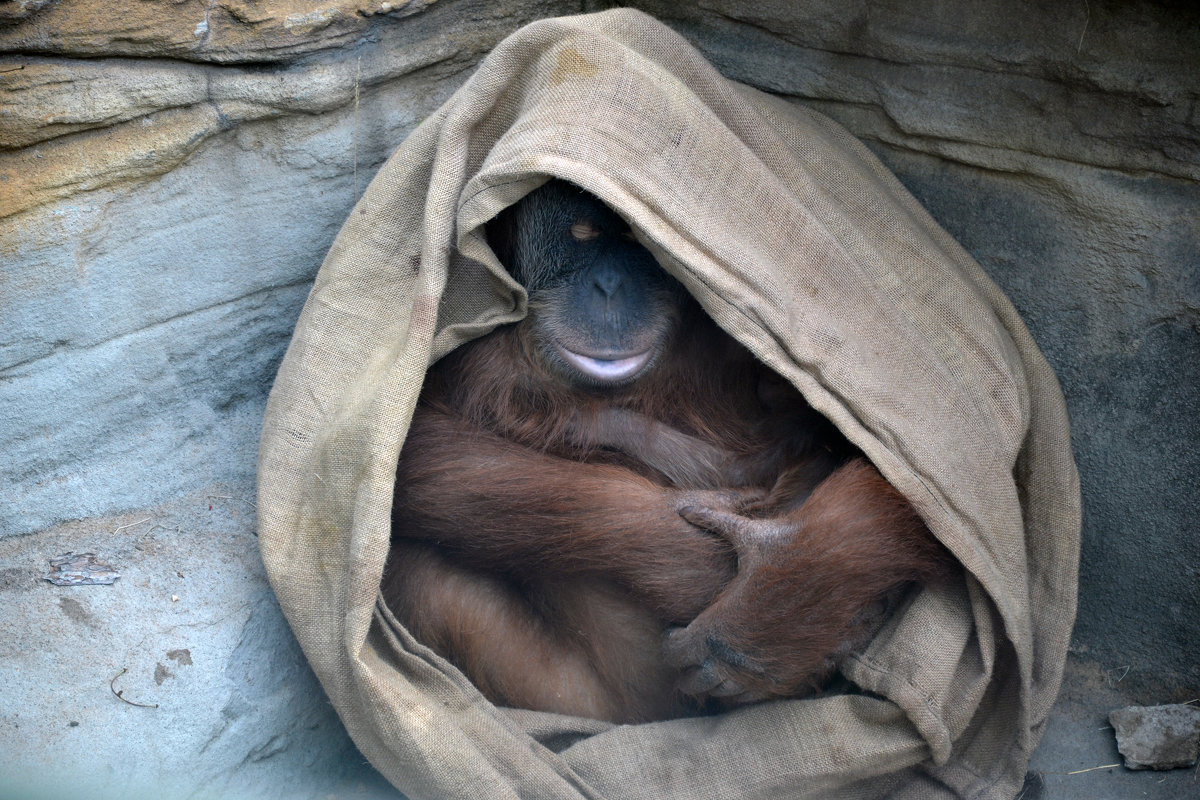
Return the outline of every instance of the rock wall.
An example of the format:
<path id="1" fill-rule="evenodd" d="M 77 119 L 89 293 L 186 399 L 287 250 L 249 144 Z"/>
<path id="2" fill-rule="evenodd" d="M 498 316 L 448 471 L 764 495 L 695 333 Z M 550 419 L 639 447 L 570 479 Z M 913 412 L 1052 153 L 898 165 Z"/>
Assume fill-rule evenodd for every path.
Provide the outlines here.
<path id="1" fill-rule="evenodd" d="M 27 534 L 61 521 L 158 503 L 181 490 L 252 477 L 257 424 L 266 390 L 310 281 L 335 233 L 378 165 L 422 118 L 440 105 L 492 45 L 521 23 L 560 9 L 535 2 L 443 4 L 406 19 L 425 5 L 374 16 L 353 5 L 300 13 L 303 3 L 227 4 L 135 5 L 145 20 L 67 2 L 23 4 L 23 16 L 0 27 L 0 48 L 13 52 L 0 65 L 0 201 L 6 274 L 1 280 L 0 395 L 7 452 L 0 469 L 0 483 L 14 488 L 0 503 L 2 535 Z"/>
<path id="2" fill-rule="evenodd" d="M 313 277 L 338 229 L 375 171 L 413 127 L 441 104 L 499 39 L 534 18 L 580 10 L 577 5 L 529 0 L 363 3 L 290 0 L 107 4 L 34 1 L 0 4 L 0 487 L 0 664 L 0 796 L 64 797 L 83 786 L 98 797 L 302 797 L 394 795 L 357 754 L 309 670 L 266 584 L 254 536 L 254 477 L 258 435 L 267 393 Z M 42 580 L 52 558 L 69 551 L 94 553 L 122 575 L 113 585 L 59 587 Z"/>
<path id="3" fill-rule="evenodd" d="M 49 797 L 83 777 L 100 797 L 206 793 L 229 797 L 387 796 L 388 790 L 357 756 L 294 645 L 264 582 L 253 536 L 254 453 L 266 392 L 322 255 L 373 172 L 409 130 L 444 100 L 498 40 L 527 20 L 604 5 L 550 0 L 359 2 L 340 0 L 188 0 L 108 6 L 89 0 L 26 0 L 0 5 L 0 528 L 0 662 L 0 789 L 32 785 Z M 1071 410 L 1085 499 L 1084 556 L 1075 661 L 1111 695 L 1146 704 L 1189 700 L 1200 686 L 1200 536 L 1200 13 L 1181 3 L 899 0 L 670 3 L 632 2 L 682 31 L 728 76 L 821 109 L 864 139 L 1009 293 L 1061 377 Z M 91 550 L 122 574 L 112 586 L 56 587 L 41 579 L 52 556 Z"/>

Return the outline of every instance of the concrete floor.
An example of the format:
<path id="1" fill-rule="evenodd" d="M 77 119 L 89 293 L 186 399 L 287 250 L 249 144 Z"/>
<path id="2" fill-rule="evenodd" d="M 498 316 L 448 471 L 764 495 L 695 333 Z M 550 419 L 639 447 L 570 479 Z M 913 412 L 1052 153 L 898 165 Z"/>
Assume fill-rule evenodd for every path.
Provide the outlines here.
<path id="1" fill-rule="evenodd" d="M 1154 687 L 1124 687 L 1120 681 L 1122 670 L 1106 671 L 1074 658 L 1069 661 L 1064 683 L 1041 744 L 1030 764 L 1029 778 L 1019 800 L 1134 800 L 1139 797 L 1154 800 L 1200 800 L 1200 768 L 1159 771 L 1126 769 L 1117 748 L 1113 730 L 1107 721 L 1109 712 L 1129 705 L 1174 702 L 1174 697 L 1157 698 Z"/>

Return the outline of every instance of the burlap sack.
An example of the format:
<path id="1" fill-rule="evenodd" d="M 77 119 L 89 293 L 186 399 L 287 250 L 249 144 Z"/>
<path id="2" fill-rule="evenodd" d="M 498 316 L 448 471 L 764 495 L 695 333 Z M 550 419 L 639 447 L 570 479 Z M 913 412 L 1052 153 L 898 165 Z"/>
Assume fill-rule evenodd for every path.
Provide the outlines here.
<path id="1" fill-rule="evenodd" d="M 271 395 L 261 445 L 259 519 L 263 558 L 280 603 L 326 691 L 359 748 L 387 778 L 412 798 L 557 798 L 1010 797 L 1016 794 L 1058 688 L 1075 608 L 1080 498 L 1060 387 L 1011 306 L 965 251 L 944 233 L 864 147 L 827 118 L 725 80 L 676 34 L 641 13 L 613 12 L 533 23 L 501 43 L 463 87 L 399 147 L 358 203 L 322 266 Z M 713 717 L 628 727 L 492 706 L 452 667 L 408 636 L 378 602 L 398 453 L 428 364 L 451 349 L 525 313 L 526 294 L 503 271 L 482 237 L 483 223 L 550 175 L 576 182 L 615 207 L 720 325 L 803 391 L 903 491 L 966 569 L 962 582 L 922 593 L 842 669 L 865 693 L 763 704 Z"/>

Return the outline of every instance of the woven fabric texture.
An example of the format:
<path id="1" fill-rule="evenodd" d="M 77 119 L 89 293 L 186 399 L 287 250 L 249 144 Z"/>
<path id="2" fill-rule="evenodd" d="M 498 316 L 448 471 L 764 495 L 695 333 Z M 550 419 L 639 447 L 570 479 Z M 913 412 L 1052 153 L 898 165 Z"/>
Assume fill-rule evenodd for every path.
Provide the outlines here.
<path id="1" fill-rule="evenodd" d="M 270 396 L 259 455 L 259 513 L 262 556 L 282 608 L 348 731 L 367 758 L 406 795 L 417 798 L 553 798 L 1013 797 L 1059 687 L 1075 608 L 1080 519 L 1078 483 L 1060 386 L 1010 304 L 969 255 L 947 235 L 861 144 L 826 117 L 723 79 L 684 39 L 642 13 L 620 10 L 532 23 L 501 43 L 457 93 L 399 146 L 356 205 L 321 268 Z M 496 261 L 482 234 L 485 222 L 550 176 L 572 180 L 612 206 L 722 327 L 803 392 L 904 493 L 964 567 L 962 581 L 923 591 L 841 670 L 866 693 L 767 703 L 712 717 L 628 726 L 493 707 L 452 667 L 406 634 L 378 601 L 397 460 L 427 366 L 454 347 L 525 314 L 527 296 Z"/>

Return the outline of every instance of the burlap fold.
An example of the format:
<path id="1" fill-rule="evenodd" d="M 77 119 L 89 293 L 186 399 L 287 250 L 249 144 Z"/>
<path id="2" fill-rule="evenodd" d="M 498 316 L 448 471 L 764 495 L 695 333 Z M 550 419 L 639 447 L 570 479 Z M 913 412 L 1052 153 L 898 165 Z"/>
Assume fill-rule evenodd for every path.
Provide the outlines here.
<path id="1" fill-rule="evenodd" d="M 271 394 L 261 442 L 258 504 L 262 555 L 278 599 L 320 680 L 359 748 L 390 781 L 412 798 L 551 798 L 1013 797 L 1059 686 L 1075 606 L 1080 494 L 1058 382 L 1009 303 L 966 252 L 947 235 L 861 144 L 821 115 L 727 81 L 678 35 L 643 14 L 625 10 L 533 23 L 502 42 L 461 89 L 397 149 L 357 204 L 322 266 Z M 571 180 L 612 205 L 720 325 L 796 386 L 902 490 L 964 566 L 964 580 L 919 593 L 842 672 L 866 693 L 768 703 L 713 717 L 628 726 L 492 707 L 455 669 L 408 636 L 376 601 L 387 548 L 395 467 L 427 365 L 454 347 L 525 314 L 526 295 L 501 268 L 483 239 L 483 223 L 549 177 Z"/>

